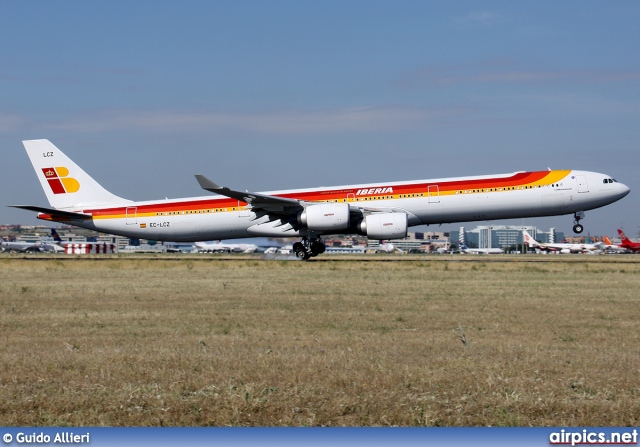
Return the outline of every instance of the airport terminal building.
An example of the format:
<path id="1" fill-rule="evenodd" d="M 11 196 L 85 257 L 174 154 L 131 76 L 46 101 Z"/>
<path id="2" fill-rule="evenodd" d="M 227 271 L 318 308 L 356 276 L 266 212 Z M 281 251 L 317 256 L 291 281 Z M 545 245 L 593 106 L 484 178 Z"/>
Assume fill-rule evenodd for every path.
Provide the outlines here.
<path id="1" fill-rule="evenodd" d="M 565 235 L 561 232 L 556 232 L 555 228 L 551 228 L 547 231 L 537 229 L 537 227 L 524 225 L 518 226 L 512 226 L 497 225 L 493 226 L 479 226 L 474 229 L 467 230 L 463 226 L 457 231 L 451 231 L 451 239 L 452 243 L 462 242 L 470 248 L 501 248 L 506 251 L 510 249 L 517 250 L 517 247 L 523 244 L 523 230 L 526 230 L 536 240 L 547 243 L 553 243 L 562 241 Z"/>

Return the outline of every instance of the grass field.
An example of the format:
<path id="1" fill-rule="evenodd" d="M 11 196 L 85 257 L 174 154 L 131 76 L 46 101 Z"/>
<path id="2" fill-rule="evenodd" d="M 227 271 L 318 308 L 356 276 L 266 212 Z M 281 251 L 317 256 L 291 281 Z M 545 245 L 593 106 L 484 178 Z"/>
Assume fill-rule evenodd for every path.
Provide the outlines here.
<path id="1" fill-rule="evenodd" d="M 323 262 L 263 261 L 257 259 L 181 258 L 49 258 L 0 255 L 0 425 L 164 426 L 526 426 L 565 425 L 569 426 L 640 425 L 640 256 L 522 256 L 393 257 L 404 262 L 370 262 L 324 257 Z"/>

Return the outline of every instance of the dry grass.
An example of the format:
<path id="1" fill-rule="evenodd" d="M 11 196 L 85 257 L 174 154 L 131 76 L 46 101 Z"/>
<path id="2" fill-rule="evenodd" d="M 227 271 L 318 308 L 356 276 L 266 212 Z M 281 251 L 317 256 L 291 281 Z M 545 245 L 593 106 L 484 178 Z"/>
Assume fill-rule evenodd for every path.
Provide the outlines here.
<path id="1" fill-rule="evenodd" d="M 640 345 L 639 322 L 640 256 L 523 257 L 497 263 L 490 257 L 431 258 L 407 262 L 315 262 L 199 259 L 125 259 L 93 260 L 56 257 L 47 261 L 0 256 L 0 425 L 169 426 L 443 426 L 640 425 Z"/>

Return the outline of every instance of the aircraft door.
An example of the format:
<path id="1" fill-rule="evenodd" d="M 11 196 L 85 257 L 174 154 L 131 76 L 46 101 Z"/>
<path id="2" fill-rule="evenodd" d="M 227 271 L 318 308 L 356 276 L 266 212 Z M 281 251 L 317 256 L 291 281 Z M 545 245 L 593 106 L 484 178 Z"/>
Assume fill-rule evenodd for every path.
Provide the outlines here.
<path id="1" fill-rule="evenodd" d="M 586 176 L 582 175 L 577 175 L 576 178 L 577 183 L 578 187 L 578 193 L 585 193 L 589 192 L 588 184 L 587 183 Z"/>
<path id="2" fill-rule="evenodd" d="M 248 204 L 244 202 L 240 201 L 238 201 L 238 205 L 239 215 L 240 218 L 245 218 L 250 217 L 250 210 L 251 209 L 245 208 Z"/>
<path id="3" fill-rule="evenodd" d="M 431 203 L 438 203 L 440 202 L 439 193 L 439 189 L 438 185 L 429 185 L 428 188 L 428 202 Z"/>
<path id="4" fill-rule="evenodd" d="M 355 194 L 353 193 L 348 193 L 347 196 L 347 202 L 350 203 L 355 202 Z"/>
<path id="5" fill-rule="evenodd" d="M 126 210 L 126 225 L 136 225 L 137 223 L 137 207 L 127 207 Z"/>

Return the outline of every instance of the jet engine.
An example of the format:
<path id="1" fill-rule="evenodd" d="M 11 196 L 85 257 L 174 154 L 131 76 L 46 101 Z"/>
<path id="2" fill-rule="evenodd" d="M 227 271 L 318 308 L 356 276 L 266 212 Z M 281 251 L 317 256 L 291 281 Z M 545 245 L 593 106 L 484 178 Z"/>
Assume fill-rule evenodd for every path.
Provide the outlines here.
<path id="1" fill-rule="evenodd" d="M 344 204 L 330 203 L 307 206 L 305 210 L 298 215 L 298 223 L 306 226 L 310 231 L 324 232 L 338 230 L 343 230 L 349 228 L 350 209 L 349 204 L 343 203 Z"/>
<path id="2" fill-rule="evenodd" d="M 381 213 L 368 215 L 360 224 L 360 229 L 369 239 L 400 239 L 407 236 L 408 222 L 407 214 L 403 213 Z"/>

